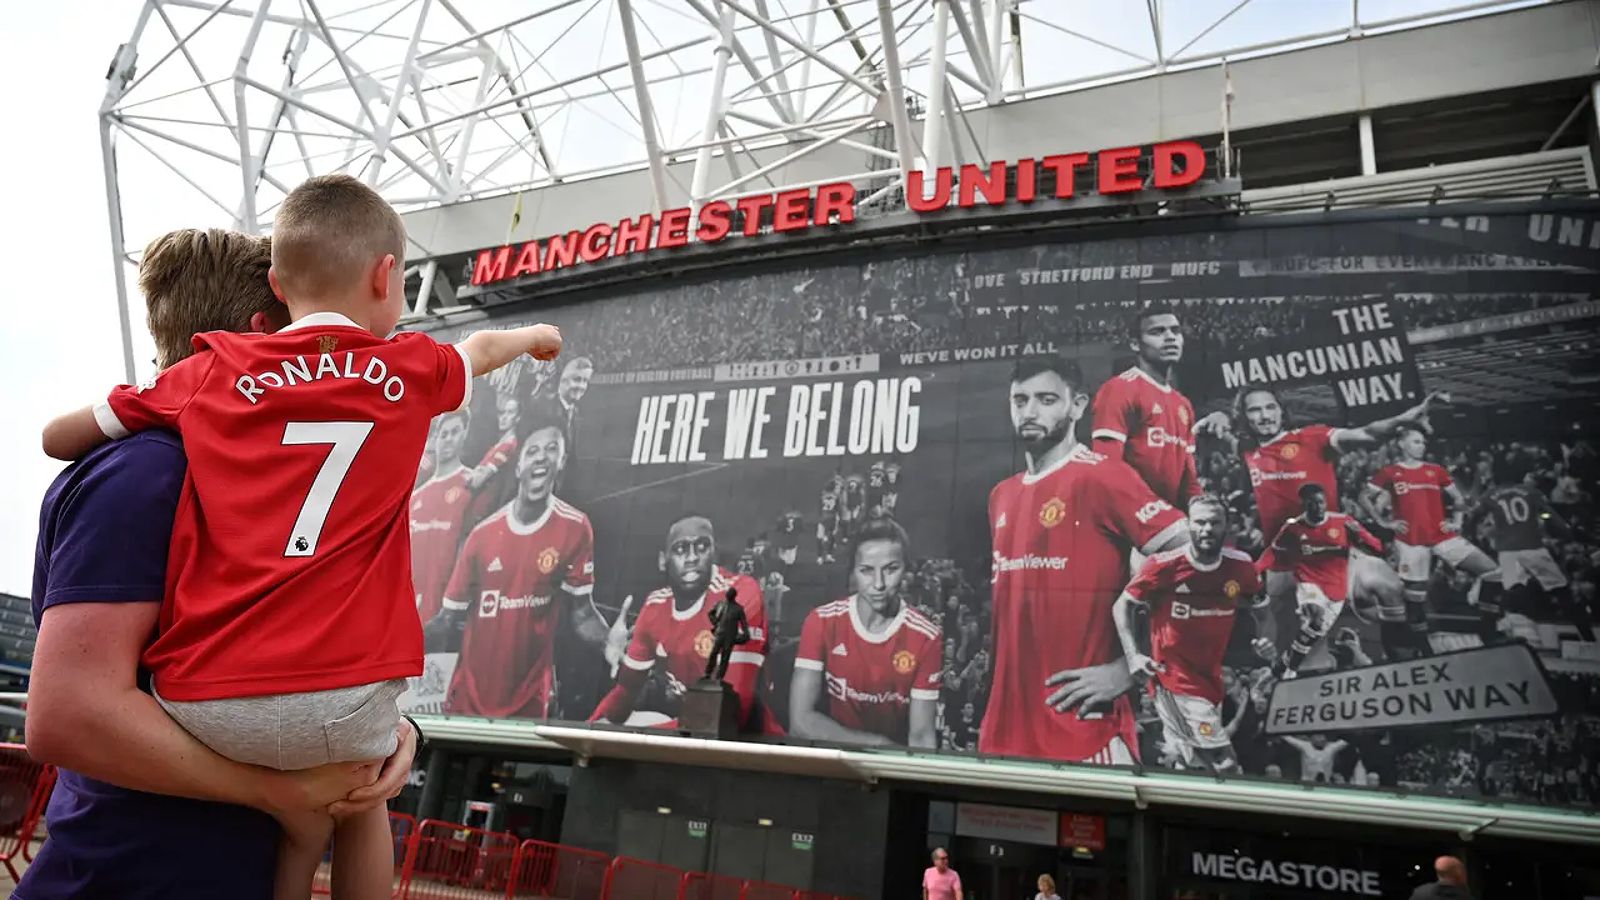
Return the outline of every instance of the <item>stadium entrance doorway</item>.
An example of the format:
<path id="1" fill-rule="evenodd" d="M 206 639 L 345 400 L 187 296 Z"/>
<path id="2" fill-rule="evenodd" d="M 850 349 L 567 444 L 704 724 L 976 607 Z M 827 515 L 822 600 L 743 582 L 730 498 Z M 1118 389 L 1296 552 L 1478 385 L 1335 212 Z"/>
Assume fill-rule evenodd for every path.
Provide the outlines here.
<path id="1" fill-rule="evenodd" d="M 1055 881 L 1057 893 L 1065 900 L 1094 898 L 1098 900 L 1122 900 L 1129 897 L 1123 865 L 1110 866 L 1106 858 L 1076 858 L 1075 852 L 1069 849 L 969 838 L 955 838 L 950 849 L 952 867 L 962 875 L 964 895 L 969 900 L 1015 900 L 1033 897 L 1038 891 L 1038 878 L 1047 874 Z"/>

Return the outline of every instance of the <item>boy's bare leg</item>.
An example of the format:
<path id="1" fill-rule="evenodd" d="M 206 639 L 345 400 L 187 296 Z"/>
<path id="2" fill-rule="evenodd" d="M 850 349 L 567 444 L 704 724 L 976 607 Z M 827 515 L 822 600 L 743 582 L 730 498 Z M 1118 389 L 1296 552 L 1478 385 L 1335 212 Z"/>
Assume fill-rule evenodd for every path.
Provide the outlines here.
<path id="1" fill-rule="evenodd" d="M 380 805 L 372 809 L 339 819 L 335 827 L 334 840 L 332 895 L 335 900 L 387 900 L 393 896 L 394 859 L 393 842 L 386 805 Z"/>
<path id="2" fill-rule="evenodd" d="M 324 812 L 309 811 L 301 814 L 278 816 L 283 832 L 278 855 L 274 896 L 275 900 L 305 900 L 309 896 L 316 871 L 334 830 L 335 820 Z"/>

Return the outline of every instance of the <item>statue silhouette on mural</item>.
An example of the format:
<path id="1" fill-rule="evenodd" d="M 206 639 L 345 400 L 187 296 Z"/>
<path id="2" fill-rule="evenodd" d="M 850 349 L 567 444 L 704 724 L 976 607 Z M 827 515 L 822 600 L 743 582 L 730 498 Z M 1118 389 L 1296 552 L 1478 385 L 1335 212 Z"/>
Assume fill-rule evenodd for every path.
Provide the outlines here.
<path id="1" fill-rule="evenodd" d="M 745 612 L 740 604 L 736 602 L 737 591 L 730 586 L 724 599 L 711 608 L 708 614 L 713 629 L 713 643 L 705 671 L 705 680 L 723 682 L 734 646 L 746 644 L 750 639 Z"/>

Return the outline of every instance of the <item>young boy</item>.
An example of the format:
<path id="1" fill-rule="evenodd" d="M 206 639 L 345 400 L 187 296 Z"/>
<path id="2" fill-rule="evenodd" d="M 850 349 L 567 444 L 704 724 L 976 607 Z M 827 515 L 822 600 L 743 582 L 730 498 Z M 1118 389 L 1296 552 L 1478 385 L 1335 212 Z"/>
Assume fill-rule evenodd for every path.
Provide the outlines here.
<path id="1" fill-rule="evenodd" d="M 338 761 L 380 760 L 393 751 L 400 715 L 395 701 L 422 666 L 422 636 L 411 583 L 408 507 L 411 485 L 433 416 L 467 406 L 473 379 L 523 355 L 552 360 L 561 349 L 560 331 L 549 325 L 474 334 L 457 346 L 441 345 L 422 333 L 387 338 L 403 311 L 404 230 L 399 217 L 374 191 L 347 175 L 312 178 L 289 194 L 276 216 L 269 279 L 292 322 L 274 335 L 212 332 L 195 336 L 198 352 L 142 385 L 117 387 L 105 402 L 59 417 L 45 428 L 44 449 L 56 459 L 73 459 L 106 440 L 153 427 L 174 427 L 183 436 L 189 467 L 174 526 L 159 634 L 143 656 L 158 700 L 181 725 L 219 753 L 244 762 L 292 771 Z M 339 822 L 314 814 L 286 824 L 276 886 L 277 897 L 303 899 L 330 833 L 335 834 L 334 875 L 341 897 L 376 898 L 392 894 L 392 851 L 386 812 L 382 807 Z"/>

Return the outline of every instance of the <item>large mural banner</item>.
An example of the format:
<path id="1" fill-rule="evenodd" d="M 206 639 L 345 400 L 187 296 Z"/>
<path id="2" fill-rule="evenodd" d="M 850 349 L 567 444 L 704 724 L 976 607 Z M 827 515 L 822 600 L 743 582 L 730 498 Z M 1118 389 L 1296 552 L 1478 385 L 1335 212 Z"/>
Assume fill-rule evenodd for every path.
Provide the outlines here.
<path id="1" fill-rule="evenodd" d="M 1600 412 L 1600 208 L 1445 217 L 1436 210 L 1341 220 L 1301 220 L 898 256 L 846 251 L 781 270 L 713 272 L 560 301 L 509 305 L 490 324 L 558 323 L 568 347 L 553 364 L 525 360 L 479 381 L 468 412 L 438 419 L 412 501 L 413 566 L 428 665 L 404 701 L 412 711 L 672 729 L 686 688 L 703 675 L 711 643 L 709 609 L 734 588 L 752 629 L 728 668 L 746 733 L 784 739 L 1153 767 L 1589 806 L 1600 789 L 1600 644 L 1595 643 Z"/>

